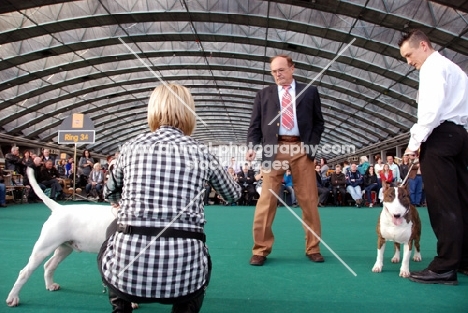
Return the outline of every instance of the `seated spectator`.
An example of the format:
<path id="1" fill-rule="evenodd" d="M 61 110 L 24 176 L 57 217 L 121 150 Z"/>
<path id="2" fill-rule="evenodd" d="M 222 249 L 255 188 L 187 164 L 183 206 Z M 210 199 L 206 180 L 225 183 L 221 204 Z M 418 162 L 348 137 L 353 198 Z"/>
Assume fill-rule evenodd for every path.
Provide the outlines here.
<path id="1" fill-rule="evenodd" d="M 238 182 L 242 189 L 242 193 L 243 195 L 239 200 L 239 205 L 252 205 L 252 201 L 256 193 L 254 182 L 255 183 L 255 176 L 253 171 L 249 169 L 248 163 L 247 165 L 244 165 L 243 170 L 237 174 Z"/>
<path id="2" fill-rule="evenodd" d="M 370 165 L 366 156 L 361 156 L 359 160 L 360 160 L 360 162 L 357 168 L 361 175 L 363 176 L 366 172 Z"/>
<path id="3" fill-rule="evenodd" d="M 50 160 L 52 161 L 52 165 L 54 165 L 55 161 L 55 159 L 54 157 L 50 155 L 50 150 L 46 148 L 44 150 L 43 148 L 42 157 L 42 161 L 44 165 L 45 163 L 45 162 Z"/>
<path id="4" fill-rule="evenodd" d="M 317 182 L 317 188 L 319 197 L 318 206 L 321 207 L 325 206 L 327 204 L 329 193 L 329 188 L 326 187 L 322 184 L 321 167 L 318 163 L 315 167 Z"/>
<path id="5" fill-rule="evenodd" d="M 394 186 L 393 181 L 394 181 L 393 172 L 390 168 L 389 164 L 384 164 L 382 171 L 380 173 L 380 178 L 383 185 L 385 183 L 390 186 Z"/>
<path id="6" fill-rule="evenodd" d="M 63 178 L 67 178 L 66 174 L 66 170 L 65 165 L 66 167 L 67 161 L 65 159 L 61 159 L 58 163 L 57 165 L 57 169 L 59 174 L 59 177 L 63 179 Z"/>
<path id="7" fill-rule="evenodd" d="M 234 168 L 232 167 L 228 167 L 227 171 L 230 176 L 234 181 L 238 182 L 238 177 L 236 173 Z"/>
<path id="8" fill-rule="evenodd" d="M 394 157 L 392 156 L 387 156 L 387 164 L 388 164 L 393 176 L 393 182 L 397 183 L 401 182 L 400 169 L 398 165 L 399 164 L 394 163 Z M 392 184 L 393 187 L 396 184 Z"/>
<path id="9" fill-rule="evenodd" d="M 380 173 L 380 179 L 382 187 L 380 189 L 379 194 L 379 198 L 382 206 L 383 200 L 383 193 L 384 193 L 387 186 L 392 187 L 394 186 L 394 181 L 393 172 L 390 168 L 389 164 L 384 164 L 382 171 Z"/>
<path id="10" fill-rule="evenodd" d="M 41 171 L 43 166 L 42 163 L 42 158 L 36 156 L 35 155 L 33 159 L 33 163 L 30 167 L 33 169 L 36 181 L 38 182 L 38 184 L 43 191 L 47 188 L 41 182 L 40 178 L 41 176 Z M 29 182 L 29 179 L 26 172 L 26 174 L 23 178 L 23 183 L 25 186 L 29 186 L 28 199 L 28 203 L 36 203 L 41 201 L 34 191 L 32 187 L 31 189 Z"/>
<path id="11" fill-rule="evenodd" d="M 374 169 L 377 176 L 378 178 L 380 175 L 380 173 L 383 168 L 384 163 L 383 162 L 381 157 L 380 154 L 376 154 L 374 158 L 375 162 L 374 163 Z"/>
<path id="12" fill-rule="evenodd" d="M 51 189 L 49 198 L 56 199 L 60 200 L 64 198 L 62 186 L 59 181 L 60 177 L 57 169 L 53 165 L 53 161 L 50 159 L 44 162 L 44 164 L 40 172 L 39 182 L 47 188 Z"/>
<path id="13" fill-rule="evenodd" d="M 356 202 L 356 207 L 362 207 L 362 198 L 361 185 L 363 182 L 363 177 L 357 169 L 357 167 L 356 163 L 352 163 L 350 167 L 350 171 L 346 174 L 346 182 L 347 186 L 346 188 L 355 202 Z"/>
<path id="14" fill-rule="evenodd" d="M 242 167 L 241 162 L 237 163 L 235 157 L 231 157 L 230 161 L 227 162 L 225 166 L 226 169 L 232 168 L 233 169 L 235 174 L 240 173 L 238 172 L 242 171 Z"/>
<path id="15" fill-rule="evenodd" d="M 35 163 L 33 161 L 34 159 L 32 155 L 30 150 L 26 150 L 23 152 L 23 156 L 21 159 L 21 172 L 20 172 L 24 177 L 26 174 L 26 168 L 31 166 Z"/>
<path id="16" fill-rule="evenodd" d="M 8 173 L 1 170 L 0 175 L 0 207 L 7 207 L 6 202 L 6 188 L 4 180 L 4 175 L 5 177 Z"/>
<path id="17" fill-rule="evenodd" d="M 284 185 L 284 189 L 288 191 L 291 197 L 291 203 L 293 207 L 296 207 L 297 206 L 297 202 L 293 186 L 293 182 L 292 178 L 291 171 L 289 168 L 285 173 L 283 177 Z M 286 199 L 282 199 L 285 201 L 286 203 Z"/>
<path id="18" fill-rule="evenodd" d="M 103 188 L 104 176 L 100 163 L 96 163 L 95 165 L 94 163 L 93 169 L 90 173 L 88 177 L 88 182 L 86 186 L 86 190 L 87 196 L 88 198 L 92 196 L 91 193 L 95 191 L 99 200 L 99 201 L 103 201 L 102 192 Z"/>
<path id="19" fill-rule="evenodd" d="M 376 155 L 375 156 L 375 160 L 374 169 L 375 173 L 377 176 L 379 187 L 380 188 L 382 187 L 380 177 L 380 173 L 383 169 L 383 166 L 384 164 L 380 155 L 378 154 Z"/>
<path id="20" fill-rule="evenodd" d="M 364 175 L 364 182 L 365 192 L 367 199 L 368 204 L 369 202 L 369 207 L 373 207 L 372 195 L 372 191 L 374 191 L 378 193 L 380 188 L 378 182 L 377 176 L 374 171 L 374 166 L 369 166 L 369 167 Z"/>
<path id="21" fill-rule="evenodd" d="M 404 154 L 402 158 L 402 162 L 400 165 L 400 174 L 402 179 L 405 179 L 408 174 L 410 165 L 409 155 L 408 154 Z"/>
<path id="22" fill-rule="evenodd" d="M 14 145 L 11 149 L 11 153 L 7 153 L 5 156 L 5 170 L 10 170 L 19 173 L 21 172 L 21 165 L 22 167 L 21 159 L 19 155 L 19 147 L 15 146 Z"/>
<path id="23" fill-rule="evenodd" d="M 65 176 L 70 179 L 73 179 L 74 159 L 73 157 L 70 157 L 65 165 Z"/>
<path id="24" fill-rule="evenodd" d="M 332 173 L 330 177 L 330 183 L 332 187 L 332 190 L 334 198 L 334 205 L 337 206 L 342 205 L 346 195 L 346 188 L 345 190 L 346 182 L 346 176 L 341 171 L 341 165 L 336 165 L 335 169 L 335 173 Z M 338 200 L 337 191 L 339 191 L 341 195 L 341 201 Z"/>

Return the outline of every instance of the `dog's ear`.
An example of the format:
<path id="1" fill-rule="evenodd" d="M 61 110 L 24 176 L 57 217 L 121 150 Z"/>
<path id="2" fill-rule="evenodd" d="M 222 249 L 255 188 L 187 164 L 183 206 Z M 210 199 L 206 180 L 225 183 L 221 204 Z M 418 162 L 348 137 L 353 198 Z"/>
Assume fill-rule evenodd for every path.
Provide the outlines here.
<path id="1" fill-rule="evenodd" d="M 387 182 L 383 180 L 382 181 L 382 187 L 384 192 L 387 188 L 388 188 L 389 184 L 387 184 Z"/>

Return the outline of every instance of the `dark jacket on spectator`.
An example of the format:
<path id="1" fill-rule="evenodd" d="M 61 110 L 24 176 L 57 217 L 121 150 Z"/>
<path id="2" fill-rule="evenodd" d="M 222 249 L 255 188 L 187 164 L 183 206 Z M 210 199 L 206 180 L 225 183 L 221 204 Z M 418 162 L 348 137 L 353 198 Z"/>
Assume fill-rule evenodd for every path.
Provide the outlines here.
<path id="1" fill-rule="evenodd" d="M 374 173 L 373 175 L 367 174 L 364 175 L 364 185 L 365 187 L 369 186 L 373 184 L 378 184 L 378 179 L 376 174 Z"/>
<path id="2" fill-rule="evenodd" d="M 359 171 L 357 169 L 355 172 L 349 171 L 346 176 L 346 184 L 349 185 L 353 187 L 360 185 L 362 185 L 363 181 L 363 177 Z M 355 179 L 354 180 L 354 181 L 351 180 Z"/>
<path id="3" fill-rule="evenodd" d="M 245 184 L 250 185 L 250 184 L 254 184 L 255 181 L 256 183 L 254 171 L 250 170 L 248 170 L 247 175 L 242 171 L 237 174 L 238 180 L 238 182 L 241 186 Z"/>
<path id="4" fill-rule="evenodd" d="M 401 165 L 400 163 L 400 176 L 402 180 L 406 178 L 407 174 L 408 174 L 409 168 L 409 166 L 411 165 L 402 163 Z"/>
<path id="5" fill-rule="evenodd" d="M 40 176 L 39 180 L 40 182 L 49 181 L 53 179 L 56 179 L 60 177 L 58 170 L 54 167 L 50 168 L 52 169 L 47 169 L 44 167 L 43 166 L 40 172 Z"/>
<path id="6" fill-rule="evenodd" d="M 322 183 L 322 178 L 320 172 L 317 172 L 316 170 L 316 177 L 317 183 L 317 187 L 325 187 Z"/>
<path id="7" fill-rule="evenodd" d="M 34 165 L 34 163 L 30 166 L 34 171 L 35 177 L 37 182 L 40 182 L 41 174 L 42 165 L 38 166 Z M 26 185 L 24 186 L 29 185 L 29 179 L 26 171 L 26 175 L 23 176 L 23 184 Z"/>
<path id="8" fill-rule="evenodd" d="M 19 173 L 21 172 L 21 158 L 11 153 L 7 153 L 5 156 L 5 169 L 15 171 Z"/>
<path id="9" fill-rule="evenodd" d="M 332 186 L 343 187 L 345 187 L 346 183 L 346 177 L 342 171 L 339 175 L 335 172 L 331 174 L 330 182 Z"/>

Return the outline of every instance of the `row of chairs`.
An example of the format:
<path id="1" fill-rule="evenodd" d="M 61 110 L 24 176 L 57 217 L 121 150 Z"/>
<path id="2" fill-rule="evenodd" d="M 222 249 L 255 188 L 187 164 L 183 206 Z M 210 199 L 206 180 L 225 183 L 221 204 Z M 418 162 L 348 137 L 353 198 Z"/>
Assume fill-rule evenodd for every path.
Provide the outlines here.
<path id="1" fill-rule="evenodd" d="M 28 189 L 28 187 L 23 185 L 23 176 L 20 174 L 18 174 L 11 170 L 2 170 L 8 174 L 3 176 L 6 189 L 6 201 L 17 201 L 22 203 L 25 199 L 26 192 Z"/>
<path id="2" fill-rule="evenodd" d="M 350 194 L 346 192 L 347 193 L 343 196 L 337 189 L 337 199 L 333 199 L 333 192 L 331 189 L 330 192 L 328 199 L 328 203 L 333 203 L 331 204 L 338 202 L 338 203 L 342 203 L 342 205 L 347 205 L 351 206 L 355 204 L 355 200 L 353 199 L 352 198 Z M 373 204 L 377 203 L 378 196 L 376 191 L 371 191 L 371 195 L 372 203 Z M 364 189 L 362 192 L 362 198 L 366 203 L 368 206 L 367 199 Z"/>

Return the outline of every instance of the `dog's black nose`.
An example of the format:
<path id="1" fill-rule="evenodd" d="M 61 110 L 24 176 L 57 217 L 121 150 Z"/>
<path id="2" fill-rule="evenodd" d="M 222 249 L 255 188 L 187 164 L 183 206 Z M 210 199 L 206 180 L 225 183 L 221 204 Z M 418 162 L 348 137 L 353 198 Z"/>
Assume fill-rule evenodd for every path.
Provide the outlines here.
<path id="1" fill-rule="evenodd" d="M 401 216 L 401 214 L 395 214 L 394 217 L 396 218 L 400 218 Z"/>

